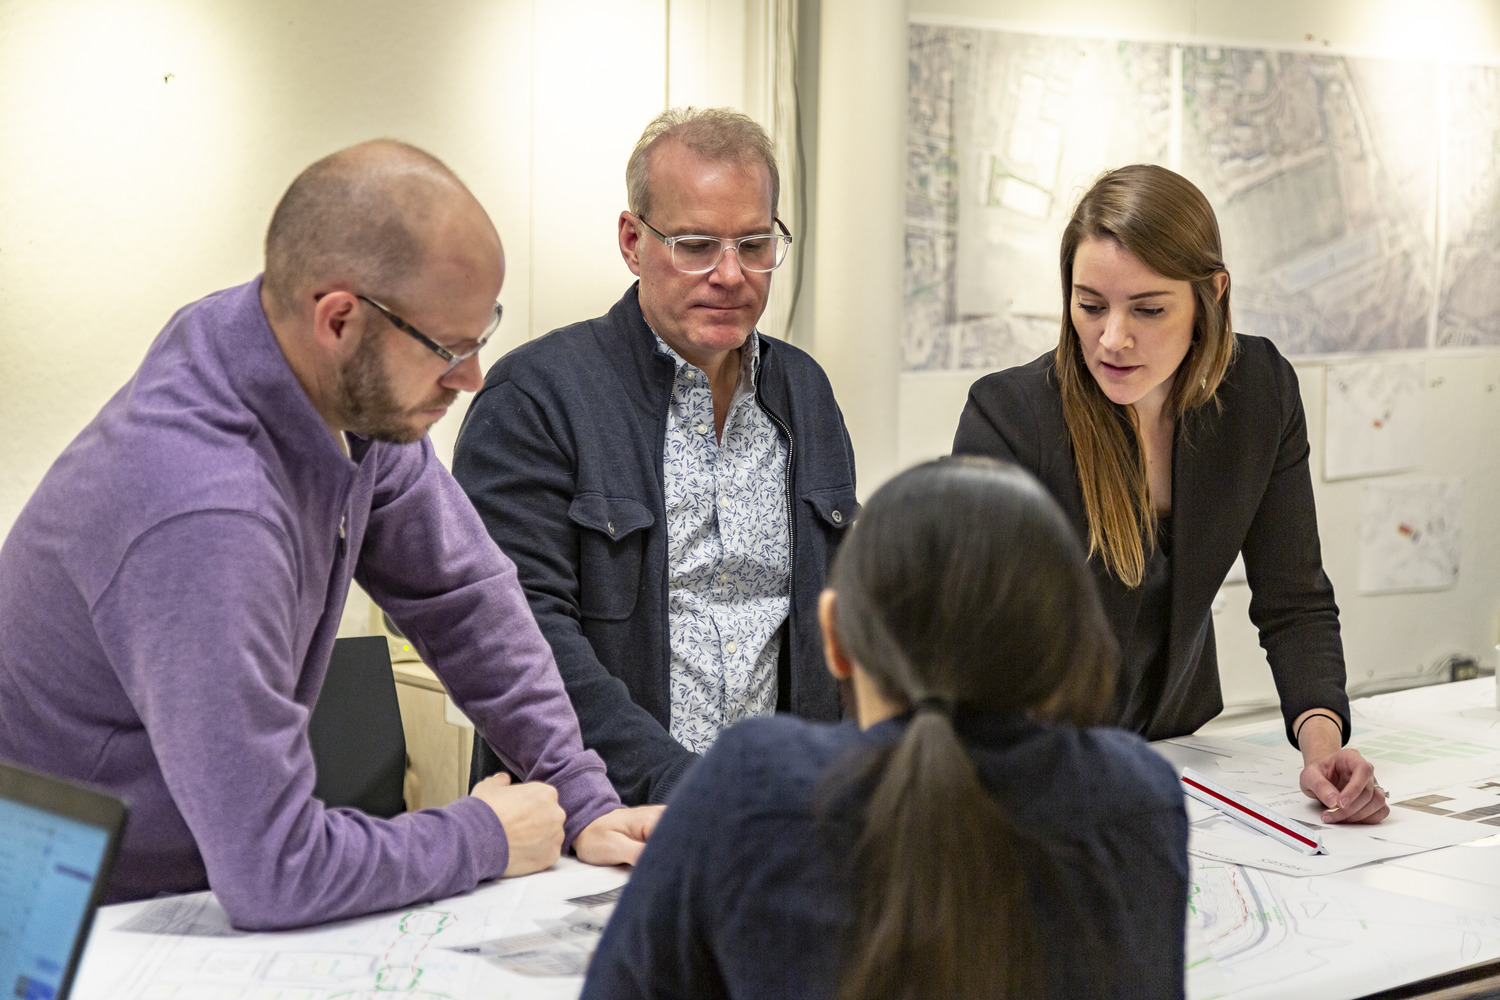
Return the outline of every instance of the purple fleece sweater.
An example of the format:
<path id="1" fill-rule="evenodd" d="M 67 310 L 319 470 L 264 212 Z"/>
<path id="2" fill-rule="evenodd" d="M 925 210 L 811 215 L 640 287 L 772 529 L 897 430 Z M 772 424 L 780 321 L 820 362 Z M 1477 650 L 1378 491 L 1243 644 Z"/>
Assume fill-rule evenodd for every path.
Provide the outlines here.
<path id="1" fill-rule="evenodd" d="M 237 926 L 259 929 L 302 925 L 453 894 L 504 872 L 509 848 L 494 813 L 476 798 L 387 820 L 324 806 L 312 796 L 315 772 L 307 735 L 309 713 L 321 687 L 352 576 L 390 613 L 486 738 L 527 778 L 554 784 L 567 814 L 567 839 L 618 804 L 597 754 L 583 749 L 574 713 L 515 575 L 429 443 L 395 445 L 352 438 L 349 458 L 314 410 L 279 350 L 259 302 L 259 280 L 209 296 L 179 311 L 155 341 L 138 371 L 62 454 L 34 493 L 0 549 L 0 758 L 101 786 L 130 800 L 131 813 L 109 896 L 115 901 L 211 886 Z"/>

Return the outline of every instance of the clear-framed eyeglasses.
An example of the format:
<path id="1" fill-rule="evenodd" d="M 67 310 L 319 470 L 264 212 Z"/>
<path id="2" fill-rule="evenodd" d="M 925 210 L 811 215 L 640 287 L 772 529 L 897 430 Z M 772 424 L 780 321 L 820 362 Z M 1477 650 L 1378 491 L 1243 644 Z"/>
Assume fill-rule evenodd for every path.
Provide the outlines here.
<path id="1" fill-rule="evenodd" d="M 792 235 L 779 218 L 773 221 L 780 232 L 752 235 L 727 239 L 708 235 L 690 234 L 667 236 L 659 231 L 644 219 L 637 216 L 642 225 L 653 235 L 668 247 L 673 264 L 679 271 L 690 274 L 702 274 L 715 270 L 727 249 L 735 250 L 740 269 L 761 273 L 772 271 L 782 263 L 793 240 Z"/>
<path id="2" fill-rule="evenodd" d="M 432 339 L 379 302 L 363 294 L 356 294 L 356 297 L 378 310 L 392 325 L 408 334 L 447 362 L 447 367 L 440 377 L 445 377 L 465 361 L 478 354 L 497 330 L 503 314 L 503 307 L 497 302 L 490 322 L 478 338 L 462 342 L 451 347 L 446 347 Z"/>

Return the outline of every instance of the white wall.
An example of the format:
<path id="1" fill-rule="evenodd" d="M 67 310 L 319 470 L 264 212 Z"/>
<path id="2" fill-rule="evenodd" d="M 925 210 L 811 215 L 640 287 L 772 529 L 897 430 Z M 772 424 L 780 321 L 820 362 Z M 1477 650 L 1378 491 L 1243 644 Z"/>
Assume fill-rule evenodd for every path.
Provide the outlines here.
<path id="1" fill-rule="evenodd" d="M 606 310 L 632 280 L 616 249 L 615 220 L 624 203 L 623 165 L 643 125 L 668 103 L 746 104 L 747 21 L 762 12 L 762 0 L 368 0 L 8 0 L 0 5 L 0 336 L 7 351 L 0 378 L 0 535 L 10 525 L 55 456 L 132 372 L 152 338 L 177 308 L 215 289 L 247 280 L 259 271 L 264 228 L 277 199 L 297 172 L 316 158 L 356 141 L 388 135 L 416 143 L 446 160 L 490 210 L 508 250 L 504 324 L 483 363 L 526 338 Z M 461 400 L 432 434 L 446 458 L 467 403 Z"/>
<path id="2" fill-rule="evenodd" d="M 765 16 L 766 0 L 312 0 L 8 0 L 0 5 L 0 341 L 6 349 L 0 377 L 0 534 L 5 533 L 57 454 L 133 371 L 153 337 L 177 308 L 213 290 L 247 280 L 260 271 L 263 231 L 276 201 L 297 172 L 315 159 L 356 141 L 385 136 L 408 140 L 442 157 L 471 187 L 495 220 L 507 248 L 504 325 L 481 361 L 486 366 L 522 340 L 606 310 L 633 280 L 617 253 L 616 217 L 625 204 L 624 165 L 641 128 L 668 103 L 747 104 L 747 21 Z M 432 432 L 439 455 L 447 459 L 468 401 L 464 398 Z M 356 593 L 346 616 L 346 631 L 365 631 L 369 605 Z"/>
<path id="3" fill-rule="evenodd" d="M 1500 635 L 1500 452 L 1491 445 L 1500 415 L 1500 355 L 1491 351 L 1398 354 L 1402 360 L 1425 360 L 1428 382 L 1423 475 L 1463 477 L 1461 577 L 1457 589 L 1419 594 L 1361 596 L 1357 592 L 1362 480 L 1322 483 L 1323 364 L 1298 362 L 1313 451 L 1312 464 L 1325 562 L 1338 594 L 1351 687 L 1416 674 L 1450 653 L 1464 653 L 1493 666 Z M 1245 3 L 1240 0 L 910 0 L 910 17 L 1034 32 L 1186 42 L 1233 42 L 1387 57 L 1500 63 L 1500 6 L 1485 0 L 1422 2 L 1331 0 Z M 902 373 L 897 451 L 901 466 L 947 452 L 970 384 L 979 373 Z M 1226 700 L 1231 705 L 1273 702 L 1275 692 L 1254 630 L 1247 618 L 1248 590 L 1242 585 L 1228 587 L 1216 624 Z"/>
<path id="4" fill-rule="evenodd" d="M 392 135 L 427 147 L 450 163 L 491 211 L 507 244 L 506 321 L 484 364 L 523 339 L 607 308 L 631 279 L 615 251 L 614 220 L 624 201 L 623 164 L 639 128 L 666 103 L 737 104 L 765 122 L 786 112 L 768 97 L 784 0 L 347 0 L 7 0 L 0 4 L 0 344 L 0 533 L 5 532 L 57 453 L 133 370 L 150 340 L 178 306 L 257 272 L 265 221 L 287 182 L 311 160 L 357 140 Z M 866 493 L 899 466 L 946 450 L 971 376 L 898 375 L 894 362 L 900 315 L 867 306 L 890 285 L 902 213 L 889 181 L 903 169 L 901 149 L 887 135 L 904 108 L 876 109 L 870 95 L 904 93 L 906 64 L 885 41 L 905 31 L 907 14 L 974 19 L 1023 29 L 1097 35 L 1252 42 L 1473 61 L 1500 61 L 1500 8 L 1486 0 L 1323 0 L 1319 2 L 1211 0 L 804 0 L 820 37 L 803 64 L 825 70 L 824 101 L 805 104 L 812 163 L 824 168 L 818 184 L 841 189 L 810 215 L 824 230 L 798 234 L 826 254 L 868 258 L 880 288 L 858 282 L 857 266 L 831 287 L 810 272 L 798 338 L 826 361 L 850 420 Z M 1481 445 L 1500 413 L 1493 356 L 1430 356 L 1427 473 L 1464 475 L 1463 577 L 1456 591 L 1366 598 L 1354 594 L 1359 481 L 1316 485 L 1327 562 L 1343 607 L 1351 680 L 1405 673 L 1448 652 L 1488 653 L 1497 632 L 1500 460 Z M 1238 589 L 1218 620 L 1228 696 L 1262 699 L 1271 691 Z M 1300 364 L 1318 468 L 1321 464 L 1321 368 Z M 440 455 L 449 454 L 464 404 L 433 431 Z M 784 306 L 789 282 L 779 273 L 770 312 Z"/>

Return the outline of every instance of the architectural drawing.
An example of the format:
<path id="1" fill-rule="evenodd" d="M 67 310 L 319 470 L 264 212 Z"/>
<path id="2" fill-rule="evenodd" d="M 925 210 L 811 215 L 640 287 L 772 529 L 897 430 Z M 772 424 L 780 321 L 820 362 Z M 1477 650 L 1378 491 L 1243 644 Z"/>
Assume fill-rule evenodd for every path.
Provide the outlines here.
<path id="1" fill-rule="evenodd" d="M 140 986 L 123 994 L 138 1000 L 356 1000 L 366 997 L 400 997 L 406 1000 L 436 1000 L 465 995 L 475 975 L 471 964 L 445 951 L 429 951 L 438 935 L 460 922 L 457 914 L 447 909 L 417 909 L 282 935 L 266 934 L 227 939 L 163 935 L 155 960 L 138 970 Z"/>
<path id="2" fill-rule="evenodd" d="M 910 28 L 905 367 L 909 370 L 993 369 L 1026 362 L 1055 345 L 1061 302 L 1056 263 L 1057 242 L 1073 202 L 1106 164 L 1164 160 L 1170 128 L 1170 45 L 1090 40 L 913 24 Z"/>
<path id="3" fill-rule="evenodd" d="M 1451 588 L 1458 583 L 1460 558 L 1459 504 L 1460 488 L 1458 479 L 1381 481 L 1364 484 L 1361 532 L 1359 586 L 1362 593 L 1394 592 Z"/>
<path id="4" fill-rule="evenodd" d="M 1391 803 L 1393 807 L 1401 808 L 1473 822 L 1492 827 L 1500 827 L 1500 780 L 1484 780 L 1463 785 L 1448 787 Z"/>
<path id="5" fill-rule="evenodd" d="M 1268 336 L 1290 355 L 1500 344 L 1500 246 L 1500 182 L 1487 167 L 1500 143 L 1500 69 L 1264 49 L 1092 39 L 915 23 L 910 25 L 904 365 L 907 370 L 990 370 L 1025 362 L 1053 346 L 1062 305 L 1055 263 L 1061 228 L 1077 196 L 1103 169 L 1138 161 L 1169 164 L 1198 184 L 1216 209 L 1232 275 L 1232 314 L 1237 331 Z"/>
<path id="6" fill-rule="evenodd" d="M 1500 283 L 1495 280 L 1500 261 L 1500 179 L 1492 168 L 1500 133 L 1500 67 L 1446 67 L 1446 151 L 1444 171 L 1444 217 L 1446 236 L 1442 260 L 1436 342 L 1439 346 L 1500 345 Z"/>
<path id="7" fill-rule="evenodd" d="M 1347 58 L 1342 56 L 1217 47 L 1183 48 L 1183 173 L 1199 185 L 1217 212 L 1232 281 L 1232 312 L 1236 331 L 1270 337 L 1287 354 L 1425 347 L 1432 302 L 1432 265 L 1438 143 L 1434 118 L 1437 70 L 1429 64 Z"/>
<path id="8" fill-rule="evenodd" d="M 1329 365 L 1325 370 L 1324 479 L 1333 480 L 1412 469 L 1420 465 L 1422 453 L 1424 366 L 1421 362 Z"/>
<path id="9" fill-rule="evenodd" d="M 1293 1000 L 1362 994 L 1394 981 L 1404 981 L 1500 955 L 1500 919 L 1372 889 L 1333 877 L 1299 878 L 1194 859 L 1190 892 L 1190 918 L 1200 922 L 1218 966 L 1237 997 Z"/>
<path id="10" fill-rule="evenodd" d="M 578 976 L 584 969 L 620 890 L 620 873 L 563 858 L 550 870 L 521 880 L 498 880 L 436 905 L 372 915 L 301 930 L 275 933 L 247 933 L 234 937 L 204 936 L 215 928 L 203 915 L 220 911 L 210 892 L 178 897 L 174 911 L 155 911 L 149 903 L 130 922 L 164 928 L 134 967 L 115 972 L 118 984 L 109 994 L 125 1000 L 445 1000 L 469 996 L 504 996 L 517 975 Z"/>

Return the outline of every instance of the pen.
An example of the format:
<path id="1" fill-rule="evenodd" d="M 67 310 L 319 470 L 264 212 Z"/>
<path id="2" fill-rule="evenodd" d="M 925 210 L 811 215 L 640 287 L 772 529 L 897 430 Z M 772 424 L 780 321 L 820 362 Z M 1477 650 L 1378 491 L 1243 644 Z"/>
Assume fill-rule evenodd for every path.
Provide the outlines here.
<path id="1" fill-rule="evenodd" d="M 1295 820 L 1283 816 L 1224 786 L 1210 780 L 1189 768 L 1184 768 L 1180 779 L 1187 794 L 1216 808 L 1235 819 L 1307 855 L 1326 854 L 1320 833 Z"/>

